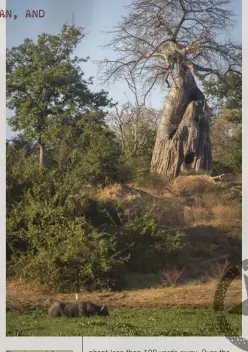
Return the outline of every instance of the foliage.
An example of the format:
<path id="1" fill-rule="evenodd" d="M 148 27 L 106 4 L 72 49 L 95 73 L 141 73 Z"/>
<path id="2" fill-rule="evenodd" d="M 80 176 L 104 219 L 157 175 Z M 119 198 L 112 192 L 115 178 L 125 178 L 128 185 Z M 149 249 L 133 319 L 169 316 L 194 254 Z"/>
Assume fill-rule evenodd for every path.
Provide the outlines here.
<path id="1" fill-rule="evenodd" d="M 231 136 L 230 124 L 224 120 L 220 118 L 216 119 L 215 123 L 212 127 L 211 133 L 211 137 L 213 146 L 213 174 L 232 173 L 242 173 L 242 133 L 241 128 L 237 128 L 233 127 L 233 133 Z"/>
<path id="2" fill-rule="evenodd" d="M 59 290 L 72 290 L 76 288 L 92 285 L 96 288 L 101 287 L 120 287 L 122 280 L 121 272 L 125 269 L 124 262 L 130 270 L 147 272 L 157 271 L 170 263 L 179 264 L 178 255 L 185 249 L 181 239 L 181 234 L 170 235 L 159 229 L 158 224 L 147 216 L 130 221 L 120 227 L 113 219 L 116 211 L 112 204 L 102 203 L 93 198 L 85 196 L 82 200 L 76 195 L 77 189 L 77 183 L 68 185 L 63 176 L 59 173 L 43 170 L 43 178 L 39 178 L 30 188 L 24 189 L 22 199 L 16 202 L 14 207 L 10 207 L 7 218 L 7 234 L 8 256 L 11 261 L 11 268 L 15 276 L 44 283 Z"/>
<path id="3" fill-rule="evenodd" d="M 114 286 L 115 280 L 118 276 L 118 268 L 127 258 L 122 256 L 112 258 L 116 251 L 115 238 L 107 237 L 85 221 L 79 201 L 67 192 L 57 191 L 54 180 L 57 175 L 47 175 L 47 180 L 27 191 L 24 196 L 24 201 L 19 203 L 9 212 L 7 222 L 7 236 L 8 246 L 12 252 L 11 261 L 15 268 L 15 274 L 19 277 L 44 283 L 59 290 L 66 289 L 73 289 L 94 282 L 95 287 L 103 286 Z M 26 245 L 21 247 L 19 245 L 21 241 Z"/>
<path id="4" fill-rule="evenodd" d="M 77 174 L 81 174 L 81 177 L 88 183 L 92 184 L 93 186 L 101 184 L 103 186 L 117 181 L 126 180 L 121 173 L 123 167 L 123 163 L 121 157 L 121 152 L 120 145 L 116 141 L 114 135 L 109 131 L 104 131 L 96 132 L 87 130 L 87 136 L 89 139 L 89 144 L 85 153 L 75 162 L 74 172 Z M 86 134 L 84 132 L 84 137 Z"/>
<path id="5" fill-rule="evenodd" d="M 17 274 L 22 278 L 37 281 L 59 290 L 77 291 L 92 284 L 95 289 L 102 287 L 115 287 L 116 279 L 118 279 L 118 271 L 119 265 L 126 261 L 126 257 L 113 257 L 115 250 L 115 244 L 111 238 L 106 239 L 92 227 L 85 223 L 79 220 L 64 220 L 52 225 L 46 223 L 46 234 L 42 228 L 38 231 L 35 229 L 28 234 L 32 237 L 30 245 L 32 249 L 17 261 Z M 21 266 L 21 272 L 18 272 L 18 266 Z M 35 239 L 39 238 L 39 246 Z"/>
<path id="6" fill-rule="evenodd" d="M 127 264 L 128 268 L 132 271 L 139 272 L 156 272 L 171 265 L 181 265 L 179 255 L 186 251 L 186 246 L 182 239 L 183 234 L 178 232 L 178 233 L 172 235 L 159 228 L 159 226 L 148 214 L 140 218 L 137 218 L 128 222 L 118 236 L 119 242 L 119 248 L 127 248 L 127 253 L 130 253 L 130 258 Z"/>
<path id="7" fill-rule="evenodd" d="M 93 83 L 91 78 L 87 81 L 83 79 L 84 74 L 79 64 L 82 62 L 87 62 L 87 59 L 80 59 L 77 57 L 72 57 L 73 51 L 84 36 L 82 28 L 72 27 L 64 25 L 61 31 L 58 35 L 43 34 L 38 36 L 37 43 L 27 38 L 22 45 L 7 50 L 7 107 L 15 111 L 14 116 L 9 119 L 9 123 L 14 131 L 22 131 L 25 138 L 33 142 L 37 142 L 41 149 L 41 159 L 44 158 L 44 148 L 50 146 L 51 142 L 60 137 L 62 132 L 61 127 L 79 123 L 82 116 L 89 111 L 89 107 L 96 109 L 107 106 L 110 102 L 107 98 L 106 92 L 93 93 L 89 90 L 88 85 Z M 43 166 L 44 160 L 40 160 L 40 167 Z M 67 134 L 71 131 L 69 126 Z"/>
<path id="8" fill-rule="evenodd" d="M 209 98 L 216 102 L 220 110 L 220 114 L 224 114 L 227 121 L 232 122 L 238 124 L 242 124 L 242 76 L 233 72 L 229 72 L 226 76 L 218 80 L 211 80 L 204 83 L 204 87 L 205 91 Z"/>
<path id="9" fill-rule="evenodd" d="M 36 179 L 35 175 L 38 170 L 38 164 L 33 154 L 29 155 L 31 147 L 30 145 L 26 146 L 22 139 L 17 138 L 11 141 L 7 141 L 6 146 L 6 189 L 7 209 L 9 209 L 15 205 L 15 203 L 21 200 L 24 194 L 24 191 L 32 187 Z"/>
<path id="10" fill-rule="evenodd" d="M 214 102 L 218 112 L 218 116 L 213 121 L 213 125 L 211 131 L 211 136 L 213 148 L 214 173 L 219 173 L 242 172 L 242 133 L 241 129 L 242 125 L 242 76 L 231 71 L 226 77 L 218 80 L 211 80 L 205 83 L 205 89 L 207 96 Z"/>
<path id="11" fill-rule="evenodd" d="M 148 214 L 141 216 L 147 208 L 139 199 L 140 214 L 133 209 L 130 202 L 124 209 L 113 201 L 100 201 L 92 195 L 82 195 L 82 187 L 89 184 L 92 189 L 116 182 L 123 183 L 131 180 L 145 186 L 162 187 L 161 180 L 150 173 L 150 162 L 156 131 L 157 111 L 138 106 L 129 106 L 123 116 L 117 115 L 111 120 L 117 122 L 117 129 L 113 129 L 113 124 L 106 122 L 107 111 L 112 105 L 105 92 L 91 93 L 92 78 L 86 81 L 80 63 L 88 60 L 73 57 L 74 50 L 84 35 L 81 28 L 64 26 L 58 35 L 41 34 L 36 42 L 27 39 L 20 45 L 7 51 L 7 100 L 9 108 L 15 110 L 9 122 L 13 130 L 21 133 L 7 143 L 7 274 L 42 283 L 58 290 L 78 290 L 85 287 L 102 288 L 117 288 L 123 284 L 123 272 L 127 270 L 145 273 L 184 268 L 188 247 L 182 233 L 169 233 Z M 234 75 L 227 88 L 223 86 L 217 91 L 208 92 L 224 100 L 223 107 L 233 112 L 231 120 L 226 119 L 220 136 L 217 123 L 212 131 L 216 160 L 216 169 L 240 172 L 241 160 L 240 102 L 236 100 L 232 84 L 240 90 L 240 81 Z M 42 157 L 46 161 L 41 169 Z M 237 99 L 242 95 L 238 90 Z"/>

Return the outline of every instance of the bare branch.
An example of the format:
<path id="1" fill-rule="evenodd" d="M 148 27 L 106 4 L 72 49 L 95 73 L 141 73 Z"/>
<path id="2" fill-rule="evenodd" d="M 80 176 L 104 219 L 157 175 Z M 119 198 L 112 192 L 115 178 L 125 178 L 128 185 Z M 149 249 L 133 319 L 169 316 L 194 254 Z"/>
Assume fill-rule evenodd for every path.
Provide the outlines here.
<path id="1" fill-rule="evenodd" d="M 218 39 L 221 32 L 232 26 L 233 22 L 233 12 L 230 8 L 231 0 L 133 0 L 129 7 L 130 11 L 113 32 L 114 36 L 108 45 L 117 55 L 117 60 L 106 60 L 100 63 L 104 82 L 118 79 L 122 79 L 131 71 L 134 76 L 139 75 L 149 93 L 156 83 L 169 84 L 184 66 L 190 68 L 199 78 L 203 79 L 209 75 L 224 75 L 228 71 L 241 72 L 241 46 L 230 42 L 220 43 Z M 129 88 L 135 89 L 131 85 Z"/>

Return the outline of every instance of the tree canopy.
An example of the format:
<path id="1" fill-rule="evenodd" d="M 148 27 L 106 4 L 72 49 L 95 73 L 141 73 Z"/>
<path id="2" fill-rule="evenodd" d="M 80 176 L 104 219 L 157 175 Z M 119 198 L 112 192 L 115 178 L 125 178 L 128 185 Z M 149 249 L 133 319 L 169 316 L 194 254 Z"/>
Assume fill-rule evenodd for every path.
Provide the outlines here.
<path id="1" fill-rule="evenodd" d="M 108 45 L 117 53 L 117 60 L 106 59 L 101 65 L 104 69 L 104 80 L 120 79 L 127 70 L 131 70 L 141 77 L 147 90 L 151 90 L 155 83 L 161 83 L 163 86 L 166 81 L 169 85 L 173 82 L 175 73 L 181 67 L 188 67 L 199 79 L 203 79 L 210 75 L 221 75 L 231 71 L 240 73 L 241 65 L 241 45 L 228 40 L 224 41 L 220 40 L 220 35 L 226 32 L 229 27 L 233 25 L 233 12 L 230 8 L 231 0 L 204 0 L 200 1 L 188 0 L 133 0 L 129 8 L 129 13 L 118 24 L 112 33 L 114 36 Z"/>
<path id="2" fill-rule="evenodd" d="M 205 91 L 208 96 L 215 104 L 218 110 L 223 114 L 225 109 L 226 119 L 237 124 L 242 124 L 242 76 L 233 72 L 229 72 L 226 76 L 218 80 L 210 80 L 204 84 Z"/>
<path id="3" fill-rule="evenodd" d="M 15 112 L 14 116 L 9 119 L 9 123 L 14 131 L 21 131 L 26 138 L 39 144 L 40 148 L 40 168 L 44 163 L 44 155 L 45 147 L 49 146 L 51 139 L 59 138 L 61 134 L 61 126 L 66 126 L 70 128 L 71 125 L 79 122 L 83 115 L 87 114 L 93 109 L 96 111 L 109 105 L 106 92 L 92 93 L 88 87 L 92 82 L 91 78 L 87 81 L 83 78 L 84 74 L 79 64 L 88 60 L 72 56 L 75 49 L 84 36 L 82 28 L 72 27 L 64 25 L 61 32 L 57 35 L 43 34 L 38 36 L 37 42 L 27 39 L 19 46 L 7 50 L 7 106 Z"/>

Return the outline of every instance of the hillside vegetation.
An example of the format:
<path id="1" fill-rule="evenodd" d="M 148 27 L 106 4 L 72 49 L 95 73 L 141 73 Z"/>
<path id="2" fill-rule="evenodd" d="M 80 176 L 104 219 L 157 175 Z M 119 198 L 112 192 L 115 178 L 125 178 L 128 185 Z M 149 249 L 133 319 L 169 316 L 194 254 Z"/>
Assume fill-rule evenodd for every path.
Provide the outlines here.
<path id="1" fill-rule="evenodd" d="M 77 211 L 82 213 L 85 219 L 76 225 L 69 234 L 70 248 L 66 247 L 66 234 L 62 233 L 62 229 L 50 227 L 52 233 L 44 232 L 44 239 L 56 235 L 58 242 L 50 243 L 47 253 L 47 242 L 44 242 L 35 257 L 26 256 L 20 273 L 17 266 L 10 267 L 18 277 L 38 282 L 56 290 L 80 291 L 86 289 L 109 288 L 143 288 L 177 283 L 186 283 L 194 280 L 203 281 L 221 276 L 230 264 L 238 262 L 241 257 L 241 177 L 237 175 L 224 178 L 217 182 L 210 176 L 191 176 L 180 176 L 174 181 L 170 181 L 164 186 L 159 183 L 144 187 L 114 184 L 101 189 L 88 186 L 82 187 L 72 200 L 77 201 L 78 207 Z M 86 252 L 89 259 L 86 266 L 92 278 L 86 276 L 87 272 L 81 270 Z M 82 259 L 79 252 L 87 248 Z M 58 255 L 64 258 L 63 262 L 58 262 Z M 91 256 L 98 252 L 98 259 Z M 84 231 L 84 235 L 78 233 L 79 229 Z M 69 277 L 66 281 L 64 269 Z M 98 242 L 103 246 L 98 249 Z M 61 235 L 65 240 L 60 242 Z"/>
<path id="2" fill-rule="evenodd" d="M 151 173 L 151 161 L 154 150 L 162 166 L 164 153 L 154 147 L 158 128 L 161 111 L 146 106 L 144 92 L 140 92 L 131 71 L 124 71 L 122 76 L 135 97 L 135 103 L 116 104 L 105 90 L 97 92 L 92 90 L 93 77 L 86 78 L 88 58 L 79 58 L 73 54 L 85 35 L 83 29 L 74 25 L 64 25 L 57 35 L 42 33 L 35 40 L 27 39 L 20 45 L 7 50 L 7 107 L 14 112 L 7 122 L 16 135 L 6 142 L 7 162 L 6 166 L 7 208 L 6 224 L 7 286 L 7 333 L 12 336 L 34 335 L 85 334 L 159 335 L 225 334 L 212 323 L 214 318 L 212 306 L 217 283 L 231 265 L 241 261 L 241 204 L 242 190 L 241 173 L 242 165 L 241 120 L 242 80 L 239 64 L 241 57 L 239 45 L 235 45 L 230 60 L 236 60 L 237 69 L 203 82 L 204 94 L 189 93 L 185 82 L 186 101 L 181 95 L 181 103 L 197 108 L 200 97 L 202 114 L 190 115 L 195 127 L 190 122 L 180 136 L 172 129 L 167 137 L 172 138 L 174 145 L 167 158 L 168 164 L 171 156 L 183 167 L 175 173 Z M 100 318 L 73 320 L 65 324 L 63 320 L 47 320 L 46 313 L 48 305 L 56 299 L 74 299 L 77 292 L 79 299 L 88 299 L 110 306 L 112 319 L 104 320 Z M 206 50 L 204 46 L 193 45 L 188 53 L 178 45 L 164 56 L 168 58 L 169 81 L 177 70 L 175 65 L 194 81 L 190 60 L 187 69 L 180 53 L 191 56 L 191 49 Z M 227 305 L 231 307 L 240 304 L 241 281 L 238 277 L 230 288 Z M 124 42 L 147 64 L 149 55 L 132 43 L 131 37 Z M 217 112 L 211 122 L 206 119 L 204 93 Z M 175 106 L 166 105 L 174 118 L 174 107 L 179 121 L 186 107 L 181 108 L 172 90 Z M 159 76 L 164 82 L 164 74 L 152 77 L 158 66 L 148 68 L 151 89 Z M 240 314 L 236 312 L 229 316 L 240 333 Z M 200 316 L 204 317 L 209 325 L 200 327 Z M 160 40 L 167 33 L 162 32 L 151 40 Z M 187 330 L 186 325 L 189 320 L 193 325 Z M 230 47 L 221 46 L 226 54 Z M 194 157 L 200 166 L 195 169 Z M 145 6 L 144 11 L 156 11 Z M 157 138 L 159 147 L 165 147 Z M 145 319 L 145 327 L 140 326 Z M 209 15 L 212 20 L 212 8 Z M 186 149 L 180 147 L 183 142 Z"/>

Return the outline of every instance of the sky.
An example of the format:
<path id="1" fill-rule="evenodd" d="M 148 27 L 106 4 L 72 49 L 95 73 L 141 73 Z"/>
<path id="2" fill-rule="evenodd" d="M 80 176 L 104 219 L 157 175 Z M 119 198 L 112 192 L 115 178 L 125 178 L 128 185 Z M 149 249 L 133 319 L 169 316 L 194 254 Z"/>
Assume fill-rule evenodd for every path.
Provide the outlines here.
<path id="1" fill-rule="evenodd" d="M 112 59 L 116 56 L 110 49 L 102 48 L 102 46 L 110 41 L 111 36 L 103 32 L 112 30 L 122 16 L 126 14 L 128 10 L 125 6 L 129 5 L 132 0 L 6 0 L 6 9 L 12 10 L 12 13 L 17 15 L 16 21 L 12 18 L 7 19 L 7 48 L 17 46 L 23 42 L 25 38 L 36 39 L 38 35 L 44 32 L 54 34 L 58 33 L 65 22 L 72 23 L 73 15 L 75 24 L 84 28 L 86 33 L 88 33 L 79 45 L 75 54 L 80 57 L 86 58 L 88 55 L 91 59 L 82 66 L 86 78 L 91 76 L 95 77 L 94 85 L 90 88 L 96 91 L 104 88 L 115 102 L 124 103 L 126 99 L 125 93 L 129 92 L 124 82 L 119 82 L 109 87 L 103 87 L 97 77 L 97 66 L 93 61 L 107 58 Z M 235 10 L 235 18 L 236 24 L 231 33 L 233 39 L 241 41 L 242 35 L 242 0 L 233 0 L 233 6 Z M 151 107 L 161 109 L 164 103 L 164 93 L 157 89 L 155 89 L 151 97 Z M 46 15 L 42 18 L 25 18 L 26 10 L 44 10 Z M 9 126 L 7 126 L 7 139 L 14 135 Z M 7 110 L 7 117 L 11 116 L 11 112 Z"/>

